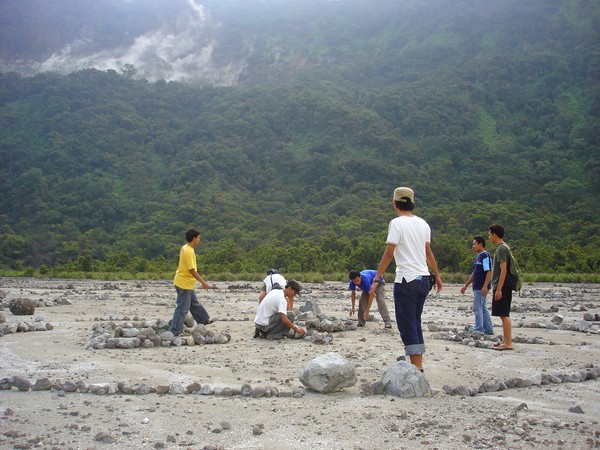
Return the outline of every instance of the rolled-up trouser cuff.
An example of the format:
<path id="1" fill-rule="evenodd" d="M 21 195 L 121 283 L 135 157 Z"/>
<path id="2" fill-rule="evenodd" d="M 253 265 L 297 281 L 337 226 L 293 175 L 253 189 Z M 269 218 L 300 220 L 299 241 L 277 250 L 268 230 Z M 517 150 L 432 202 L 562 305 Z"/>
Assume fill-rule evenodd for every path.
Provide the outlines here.
<path id="1" fill-rule="evenodd" d="M 424 354 L 425 352 L 425 344 L 414 344 L 406 346 L 405 347 L 405 354 L 408 356 L 420 354 Z"/>

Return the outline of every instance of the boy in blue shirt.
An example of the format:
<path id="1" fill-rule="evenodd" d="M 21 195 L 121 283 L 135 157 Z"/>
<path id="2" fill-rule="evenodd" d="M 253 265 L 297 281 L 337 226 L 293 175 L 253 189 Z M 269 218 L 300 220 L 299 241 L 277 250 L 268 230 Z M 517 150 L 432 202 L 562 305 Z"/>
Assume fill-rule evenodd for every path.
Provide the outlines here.
<path id="1" fill-rule="evenodd" d="M 384 323 L 385 328 L 392 328 L 389 312 L 385 300 L 385 282 L 382 275 L 378 281 L 377 288 L 374 295 L 370 293 L 377 271 L 375 270 L 364 270 L 360 272 L 356 270 L 349 271 L 349 289 L 351 292 L 351 308 L 350 315 L 353 315 L 355 311 L 355 295 L 356 287 L 360 288 L 362 291 L 359 301 L 358 312 L 358 327 L 365 326 L 365 322 L 369 315 L 370 308 L 374 297 L 376 298 L 379 312 Z"/>
<path id="2" fill-rule="evenodd" d="M 473 286 L 473 310 L 475 321 L 472 331 L 488 335 L 493 334 L 493 326 L 490 314 L 486 304 L 486 296 L 489 290 L 492 273 L 492 261 L 491 256 L 485 249 L 485 239 L 479 235 L 474 237 L 472 248 L 477 254 L 474 261 L 473 270 L 470 276 L 461 289 L 463 295 L 471 282 Z"/>

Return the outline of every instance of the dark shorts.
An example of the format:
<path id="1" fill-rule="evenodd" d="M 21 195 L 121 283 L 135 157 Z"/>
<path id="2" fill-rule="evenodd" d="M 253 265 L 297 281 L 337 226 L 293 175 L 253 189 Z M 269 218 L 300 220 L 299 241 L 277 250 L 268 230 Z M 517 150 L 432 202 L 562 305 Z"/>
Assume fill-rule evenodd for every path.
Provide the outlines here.
<path id="1" fill-rule="evenodd" d="M 501 300 L 496 300 L 496 289 L 493 290 L 492 303 L 492 311 L 491 315 L 499 317 L 509 317 L 510 313 L 512 298 L 512 291 L 508 288 L 504 288 L 502 291 L 502 296 Z"/>

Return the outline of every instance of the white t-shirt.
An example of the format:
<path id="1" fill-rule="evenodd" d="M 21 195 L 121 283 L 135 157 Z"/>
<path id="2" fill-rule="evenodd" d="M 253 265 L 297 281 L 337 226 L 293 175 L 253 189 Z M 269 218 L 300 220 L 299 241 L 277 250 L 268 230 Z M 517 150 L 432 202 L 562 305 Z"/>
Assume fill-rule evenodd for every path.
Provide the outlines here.
<path id="1" fill-rule="evenodd" d="M 412 281 L 419 276 L 428 276 L 429 272 L 426 259 L 426 254 L 425 245 L 431 241 L 431 231 L 429 226 L 422 218 L 415 216 L 399 216 L 390 221 L 386 243 L 396 245 L 394 252 L 394 256 L 396 265 L 396 275 L 395 282 L 401 283 L 403 278 L 408 282 Z"/>
<path id="2" fill-rule="evenodd" d="M 280 285 L 281 289 L 284 289 L 287 282 L 285 278 L 280 274 L 271 274 L 273 275 L 268 275 L 263 281 L 266 287 L 266 293 L 270 292 L 272 288 L 272 284 L 277 283 Z"/>
<path id="3" fill-rule="evenodd" d="M 281 289 L 273 289 L 266 295 L 259 305 L 254 321 L 256 325 L 265 326 L 269 324 L 269 319 L 273 314 L 280 313 L 287 314 L 287 302 L 285 298 L 284 291 Z"/>

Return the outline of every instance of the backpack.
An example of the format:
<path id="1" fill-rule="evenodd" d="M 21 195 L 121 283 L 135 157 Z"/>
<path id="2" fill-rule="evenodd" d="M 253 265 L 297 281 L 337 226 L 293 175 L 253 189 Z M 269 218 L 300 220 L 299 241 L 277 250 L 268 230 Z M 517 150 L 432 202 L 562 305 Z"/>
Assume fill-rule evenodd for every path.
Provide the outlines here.
<path id="1" fill-rule="evenodd" d="M 514 257 L 510 248 L 506 243 L 503 243 L 509 251 L 509 258 L 507 270 L 506 282 L 508 287 L 513 291 L 521 291 L 522 287 L 522 276 L 521 271 L 515 258 Z"/>
<path id="2" fill-rule="evenodd" d="M 277 282 L 273 282 L 273 275 L 276 274 L 280 274 L 280 271 L 276 269 L 272 268 L 267 271 L 267 275 L 270 276 L 271 286 L 272 289 L 283 289 L 283 287 Z"/>

